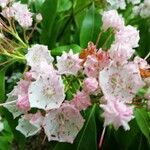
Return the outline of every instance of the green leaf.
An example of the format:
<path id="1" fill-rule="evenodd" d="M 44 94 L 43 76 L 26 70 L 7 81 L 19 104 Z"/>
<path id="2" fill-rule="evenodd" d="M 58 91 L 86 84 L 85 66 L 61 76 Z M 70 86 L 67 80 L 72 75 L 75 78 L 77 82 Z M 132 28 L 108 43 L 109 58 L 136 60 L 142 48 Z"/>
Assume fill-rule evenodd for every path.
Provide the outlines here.
<path id="1" fill-rule="evenodd" d="M 68 52 L 69 52 L 70 49 L 72 49 L 74 53 L 80 53 L 82 50 L 83 49 L 79 46 L 75 44 L 70 45 L 62 46 L 56 48 L 52 50 L 51 49 L 51 53 L 54 57 L 55 56 L 61 55 L 63 51 Z"/>
<path id="2" fill-rule="evenodd" d="M 130 130 L 128 131 L 126 131 L 122 128 L 120 128 L 116 131 L 114 131 L 114 134 L 117 142 L 121 149 L 122 147 L 124 150 L 129 149 L 127 148 L 131 146 L 130 145 L 135 141 L 137 134 L 138 136 L 139 130 L 139 129 L 135 120 L 132 120 L 130 123 Z"/>
<path id="3" fill-rule="evenodd" d="M 56 144 L 56 145 L 53 150 L 74 150 L 73 146 L 71 144 L 67 143 L 60 143 Z"/>
<path id="4" fill-rule="evenodd" d="M 69 0 L 59 0 L 58 3 L 58 12 L 61 12 L 66 11 L 70 9 L 72 5 L 72 2 Z"/>
<path id="5" fill-rule="evenodd" d="M 95 118 L 96 104 L 95 104 L 89 109 L 87 109 L 85 118 L 86 118 L 86 121 L 83 128 L 79 134 L 78 135 L 75 141 L 75 148 L 76 146 L 75 150 L 97 150 L 97 140 L 96 125 Z"/>
<path id="6" fill-rule="evenodd" d="M 3 102 L 5 98 L 5 70 L 1 70 L 3 71 L 0 71 L 0 102 Z"/>
<path id="7" fill-rule="evenodd" d="M 81 11 L 90 4 L 92 3 L 92 0 L 75 0 L 74 5 L 74 12 L 76 13 L 80 11 Z"/>
<path id="8" fill-rule="evenodd" d="M 100 31 L 100 28 L 102 24 L 99 13 L 96 10 L 94 4 L 93 4 L 91 8 L 87 11 L 81 27 L 80 36 L 80 43 L 81 47 L 85 48 L 86 47 L 87 47 L 88 42 L 91 41 L 95 43 L 96 43 L 97 38 Z"/>
<path id="9" fill-rule="evenodd" d="M 38 13 L 40 11 L 45 0 L 37 0 L 35 1 L 34 2 L 35 8 Z"/>
<path id="10" fill-rule="evenodd" d="M 0 69 L 0 102 L 4 102 L 5 98 L 5 75 L 6 71 L 10 65 L 12 65 L 15 61 L 16 60 L 12 61 Z"/>
<path id="11" fill-rule="evenodd" d="M 149 129 L 150 125 L 150 118 L 148 114 L 145 109 L 138 109 L 138 107 L 135 111 L 135 118 L 140 129 L 143 134 L 144 134 L 150 144 L 150 127 Z"/>
<path id="12" fill-rule="evenodd" d="M 3 123 L 4 125 L 4 129 L 1 133 L 0 138 L 0 150 L 6 150 L 11 148 L 11 145 L 14 137 L 10 127 L 7 121 L 5 119 Z"/>
<path id="13" fill-rule="evenodd" d="M 41 42 L 43 44 L 45 44 L 49 46 L 50 49 L 51 39 L 54 36 L 50 33 L 52 33 L 53 25 L 54 25 L 57 14 L 58 2 L 58 0 L 46 0 L 43 5 L 42 8 L 42 12 L 41 12 L 43 17 L 42 24 Z"/>

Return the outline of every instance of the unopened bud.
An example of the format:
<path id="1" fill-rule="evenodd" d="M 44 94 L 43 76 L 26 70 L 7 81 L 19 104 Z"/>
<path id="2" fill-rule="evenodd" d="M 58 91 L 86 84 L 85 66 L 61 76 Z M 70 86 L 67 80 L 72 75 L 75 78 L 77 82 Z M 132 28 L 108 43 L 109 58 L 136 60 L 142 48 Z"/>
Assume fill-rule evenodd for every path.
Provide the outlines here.
<path id="1" fill-rule="evenodd" d="M 37 22 L 41 22 L 42 20 L 43 19 L 41 14 L 40 13 L 36 15 L 36 20 Z"/>

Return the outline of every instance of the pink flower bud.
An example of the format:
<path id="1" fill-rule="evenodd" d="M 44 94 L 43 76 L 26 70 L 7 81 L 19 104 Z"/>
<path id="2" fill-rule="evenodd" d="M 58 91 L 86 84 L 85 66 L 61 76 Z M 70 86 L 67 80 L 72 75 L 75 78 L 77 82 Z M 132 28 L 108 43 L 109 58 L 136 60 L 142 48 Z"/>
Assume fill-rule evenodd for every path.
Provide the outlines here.
<path id="1" fill-rule="evenodd" d="M 87 93 L 95 92 L 96 91 L 98 87 L 98 83 L 96 79 L 97 78 L 90 77 L 88 79 L 87 77 L 84 81 L 83 85 L 84 91 L 89 92 Z"/>

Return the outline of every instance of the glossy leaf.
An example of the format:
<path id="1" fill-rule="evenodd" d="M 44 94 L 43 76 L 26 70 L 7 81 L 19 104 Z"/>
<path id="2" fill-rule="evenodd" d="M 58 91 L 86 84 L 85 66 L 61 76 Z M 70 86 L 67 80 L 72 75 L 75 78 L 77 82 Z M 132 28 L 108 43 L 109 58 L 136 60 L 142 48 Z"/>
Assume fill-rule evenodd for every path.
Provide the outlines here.
<path id="1" fill-rule="evenodd" d="M 148 115 L 148 114 L 145 109 L 138 109 L 138 107 L 135 111 L 135 118 L 139 127 L 141 131 L 145 136 L 149 142 L 150 144 L 150 128 L 149 127 L 150 123 L 150 119 Z"/>
<path id="2" fill-rule="evenodd" d="M 53 56 L 57 56 L 62 54 L 63 51 L 68 52 L 69 52 L 70 49 L 72 49 L 74 53 L 80 53 L 82 50 L 83 49 L 79 46 L 75 44 L 71 44 L 73 45 L 61 46 L 56 48 L 51 51 L 51 53 Z"/>
<path id="3" fill-rule="evenodd" d="M 78 135 L 76 140 L 75 141 L 75 148 L 76 146 L 75 150 L 84 150 L 82 149 L 91 150 L 97 150 L 97 140 L 96 125 L 95 118 L 96 104 L 94 104 L 91 109 L 89 109 L 85 112 L 86 114 L 85 119 L 86 117 L 86 121 L 83 128 L 79 134 Z"/>
<path id="4" fill-rule="evenodd" d="M 42 26 L 41 41 L 42 44 L 45 44 L 49 46 L 50 48 L 51 37 L 52 39 L 52 34 L 51 34 L 53 29 L 53 25 L 54 25 L 57 13 L 58 1 L 59 0 L 46 0 L 43 5 L 42 10 L 42 17 L 43 15 Z"/>
<path id="5" fill-rule="evenodd" d="M 94 4 L 93 4 L 91 8 L 87 11 L 81 27 L 80 36 L 80 43 L 81 47 L 85 48 L 87 45 L 89 41 L 91 41 L 95 43 L 96 43 L 96 41 L 98 37 L 99 31 L 100 33 L 100 28 L 102 23 L 101 22 L 99 13 L 97 12 L 95 7 Z"/>
<path id="6" fill-rule="evenodd" d="M 58 3 L 58 12 L 61 12 L 69 10 L 72 6 L 72 4 L 71 0 L 59 0 Z"/>

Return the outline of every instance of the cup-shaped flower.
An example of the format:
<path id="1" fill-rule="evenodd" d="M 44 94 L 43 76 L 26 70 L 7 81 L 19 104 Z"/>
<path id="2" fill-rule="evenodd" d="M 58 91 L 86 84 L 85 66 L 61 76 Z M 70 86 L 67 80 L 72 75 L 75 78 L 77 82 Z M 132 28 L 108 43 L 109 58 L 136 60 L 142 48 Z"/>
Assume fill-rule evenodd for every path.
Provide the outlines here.
<path id="1" fill-rule="evenodd" d="M 56 140 L 54 141 L 65 142 L 73 143 L 74 140 L 78 133 L 81 129 L 83 126 L 84 120 L 81 115 L 79 111 L 73 105 L 67 104 L 63 104 L 60 108 L 56 109 L 53 109 L 49 111 L 46 115 L 44 119 L 43 126 L 45 133 L 47 136 L 49 141 Z"/>

